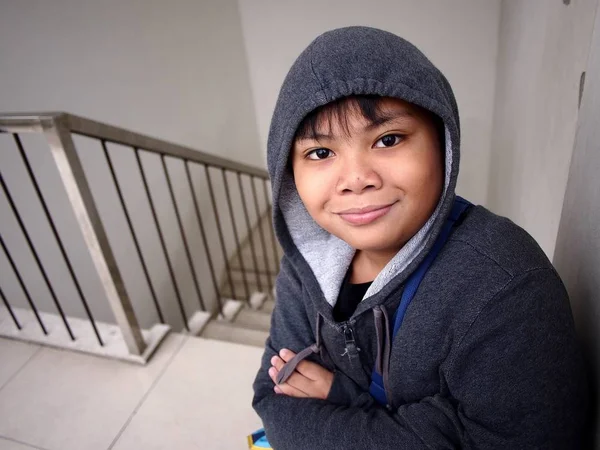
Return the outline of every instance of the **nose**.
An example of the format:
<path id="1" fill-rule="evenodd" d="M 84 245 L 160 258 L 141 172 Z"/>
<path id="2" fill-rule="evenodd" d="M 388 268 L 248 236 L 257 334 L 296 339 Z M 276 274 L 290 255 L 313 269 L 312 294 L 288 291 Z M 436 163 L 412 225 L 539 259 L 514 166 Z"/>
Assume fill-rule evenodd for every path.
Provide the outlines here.
<path id="1" fill-rule="evenodd" d="M 369 156 L 365 154 L 367 152 L 353 152 L 353 154 L 345 155 L 343 162 L 340 167 L 340 173 L 336 187 L 339 194 L 353 193 L 358 194 L 368 190 L 376 190 L 380 188 L 382 184 L 382 180 L 377 171 L 370 160 Z"/>

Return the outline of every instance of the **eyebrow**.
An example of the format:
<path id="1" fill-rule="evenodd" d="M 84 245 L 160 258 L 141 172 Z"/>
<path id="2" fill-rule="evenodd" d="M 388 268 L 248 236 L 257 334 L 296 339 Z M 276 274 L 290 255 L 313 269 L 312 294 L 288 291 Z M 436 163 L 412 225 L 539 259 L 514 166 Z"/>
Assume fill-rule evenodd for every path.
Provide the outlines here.
<path id="1" fill-rule="evenodd" d="M 392 122 L 399 119 L 406 118 L 411 118 L 415 116 L 412 112 L 403 109 L 391 112 L 387 114 L 383 114 L 374 121 L 364 126 L 362 131 L 370 131 L 379 127 L 387 123 Z M 330 140 L 334 140 L 337 136 L 331 133 L 320 133 L 318 132 L 313 135 L 306 137 L 297 139 L 296 141 L 311 141 Z"/>
<path id="2" fill-rule="evenodd" d="M 414 114 L 407 110 L 399 110 L 388 114 L 384 114 L 371 123 L 365 126 L 364 129 L 365 131 L 369 131 L 379 127 L 384 124 L 395 121 L 395 120 L 405 118 L 413 118 Z"/>

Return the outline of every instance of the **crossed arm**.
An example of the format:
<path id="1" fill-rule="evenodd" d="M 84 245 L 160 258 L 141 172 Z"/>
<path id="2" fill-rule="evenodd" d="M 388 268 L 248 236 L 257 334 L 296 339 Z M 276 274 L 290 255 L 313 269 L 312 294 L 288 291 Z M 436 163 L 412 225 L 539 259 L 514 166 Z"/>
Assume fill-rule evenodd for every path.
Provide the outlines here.
<path id="1" fill-rule="evenodd" d="M 463 448 L 531 448 L 570 449 L 579 448 L 585 412 L 586 392 L 568 302 L 552 274 L 547 271 L 538 271 L 514 280 L 478 314 L 467 336 L 461 341 L 456 364 L 446 376 L 452 392 L 452 398 L 436 395 L 387 411 L 339 371 L 332 373 L 315 363 L 304 360 L 284 385 L 276 386 L 274 380 L 284 363 L 294 357 L 294 352 L 311 345 L 314 336 L 303 305 L 290 300 L 301 298 L 301 290 L 287 279 L 278 280 L 278 292 L 288 296 L 285 301 L 280 296 L 273 315 L 271 333 L 255 384 L 254 407 L 262 419 L 271 444 L 278 450 L 305 448 L 335 449 L 344 448 L 396 449 Z M 511 336 L 510 346 L 505 336 Z"/>
<path id="2" fill-rule="evenodd" d="M 295 356 L 295 353 L 287 349 L 282 349 L 278 355 L 274 355 L 271 359 L 272 366 L 267 372 L 275 384 L 274 389 L 275 393 L 298 398 L 306 398 L 325 399 L 328 397 L 334 377 L 333 373 L 313 362 L 305 360 L 300 362 L 293 373 L 285 383 L 277 385 L 276 380 L 279 372 L 285 364 Z"/>

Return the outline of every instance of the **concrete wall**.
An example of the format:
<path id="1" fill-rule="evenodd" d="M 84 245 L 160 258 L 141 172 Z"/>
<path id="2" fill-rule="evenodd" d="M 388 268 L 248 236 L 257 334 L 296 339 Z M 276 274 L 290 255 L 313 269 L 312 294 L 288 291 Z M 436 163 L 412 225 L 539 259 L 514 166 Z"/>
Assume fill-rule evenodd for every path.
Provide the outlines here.
<path id="1" fill-rule="evenodd" d="M 352 25 L 368 25 L 385 29 L 408 39 L 420 48 L 446 75 L 454 88 L 461 113 L 463 137 L 461 169 L 458 186 L 459 193 L 478 203 L 487 203 L 487 183 L 491 141 L 494 90 L 500 9 L 500 1 L 461 0 L 449 2 L 442 0 L 376 0 L 367 2 L 363 0 L 337 0 L 324 2 L 315 0 L 296 2 L 272 0 L 239 0 L 242 24 L 262 148 L 266 149 L 268 127 L 281 84 L 290 66 L 302 50 L 319 34 L 333 28 Z"/>
<path id="2" fill-rule="evenodd" d="M 590 369 L 590 377 L 594 390 L 591 400 L 595 402 L 595 448 L 600 449 L 600 416 L 598 409 L 600 401 L 600 207 L 600 130 L 598 126 L 600 122 L 600 14 L 596 14 L 595 26 L 589 62 L 586 72 L 586 81 L 579 118 L 573 155 L 569 175 L 556 246 L 554 263 L 568 289 L 579 334 L 583 342 Z"/>
<path id="3" fill-rule="evenodd" d="M 489 174 L 489 188 L 488 205 L 495 212 L 507 216 L 530 232 L 540 244 L 549 257 L 553 255 L 575 135 L 578 109 L 578 96 L 580 75 L 585 69 L 597 0 L 571 1 L 569 6 L 558 0 L 503 0 L 500 25 L 497 81 L 491 163 Z"/>
<path id="4" fill-rule="evenodd" d="M 440 0 L 366 3 L 358 1 L 298 4 L 270 1 L 169 2 L 132 0 L 99 2 L 67 0 L 48 2 L 29 0 L 4 4 L 0 15 L 1 111 L 64 110 L 254 165 L 263 165 L 268 123 L 280 84 L 295 56 L 319 33 L 333 27 L 359 23 L 386 28 L 413 41 L 438 64 L 454 85 L 462 113 L 464 153 L 459 191 L 476 202 L 484 203 L 490 144 L 493 92 L 500 2 L 462 0 L 451 5 Z M 75 141 L 128 290 L 143 326 L 156 321 L 154 309 L 149 307 L 151 296 L 99 144 L 88 139 L 77 137 Z M 64 300 L 67 315 L 84 316 L 79 298 L 11 138 L 0 138 L 2 170 L 58 297 Z M 91 263 L 46 146 L 41 138 L 27 135 L 23 141 L 70 257 L 77 262 L 75 271 L 97 320 L 112 321 Z M 182 325 L 175 303 L 175 292 L 132 153 L 116 145 L 108 146 L 160 302 L 168 321 L 178 327 Z M 198 308 L 198 299 L 159 159 L 145 153 L 142 160 L 186 311 Z M 181 164 L 167 161 L 204 297 L 213 295 L 203 247 Z M 15 220 L 6 213 L 0 221 L 1 229 L 36 302 L 42 310 L 55 311 L 52 300 Z M 27 304 L 5 258 L 0 258 L 1 280 L 7 296 L 19 306 Z M 202 212 L 212 216 L 205 178 L 201 170 L 192 170 Z M 209 249 L 216 258 L 217 274 L 223 265 L 214 219 L 208 221 Z M 214 173 L 220 216 L 228 216 L 219 173 Z M 239 194 L 232 192 L 239 234 L 244 235 Z M 235 249 L 231 225 L 224 220 L 226 250 L 230 255 Z M 8 211 L 7 199 L 0 195 L 1 211 Z M 246 181 L 244 194 L 252 198 Z M 264 208 L 259 185 L 260 210 Z M 257 219 L 250 208 L 251 223 Z"/>
<path id="5" fill-rule="evenodd" d="M 100 2 L 71 0 L 41 1 L 3 2 L 0 15 L 0 111 L 63 110 L 257 166 L 264 164 L 258 136 L 238 10 L 235 0 L 204 2 L 182 0 L 163 2 L 156 0 L 111 0 Z M 149 290 L 99 143 L 76 137 L 77 146 L 130 296 L 144 326 L 157 321 Z M 79 297 L 10 136 L 0 136 L 0 159 L 2 173 L 15 198 L 57 294 L 63 300 L 67 314 L 84 316 Z M 46 144 L 37 136 L 25 136 L 23 141 L 67 249 L 76 264 L 75 270 L 97 320 L 113 321 L 59 180 Z M 182 325 L 172 284 L 132 151 L 109 144 L 126 201 L 167 320 L 179 329 Z M 159 158 L 145 153 L 142 159 L 187 313 L 198 309 L 199 303 Z M 53 302 L 18 227 L 9 210 L 6 199 L 0 193 L 0 229 L 41 310 L 54 311 Z M 175 161 L 167 161 L 204 297 L 214 296 L 193 206 L 182 165 Z M 191 168 L 202 211 L 206 213 L 209 243 L 219 274 L 223 263 L 203 170 L 197 167 Z M 4 255 L 0 254 L 0 279 L 5 295 L 18 306 L 27 304 Z M 219 172 L 213 172 L 228 254 L 236 250 L 233 237 Z M 232 193 L 239 232 L 243 232 L 239 194 L 235 189 Z M 251 221 L 257 221 L 251 208 Z"/>
<path id="6" fill-rule="evenodd" d="M 284 2 L 273 0 L 226 0 L 213 2 L 138 0 L 94 2 L 25 0 L 3 4 L 0 16 L 0 111 L 65 110 L 255 165 L 263 165 L 268 126 L 281 82 L 297 54 L 324 30 L 361 23 L 386 29 L 413 41 L 439 66 L 453 85 L 460 107 L 463 132 L 463 155 L 458 192 L 516 221 L 530 231 L 549 256 L 553 254 L 575 133 L 580 73 L 584 70 L 597 0 L 577 0 L 566 6 L 560 1 L 475 0 L 335 1 Z M 123 263 L 125 280 L 145 325 L 154 322 L 155 314 L 145 306 L 150 297 L 121 211 L 98 145 L 81 137 L 76 142 L 119 260 Z M 23 215 L 62 298 L 78 298 L 54 241 L 11 140 L 6 135 L 0 138 L 2 174 L 23 207 Z M 81 262 L 76 269 L 100 319 L 111 319 L 89 264 L 68 205 L 61 196 L 62 188 L 44 143 L 35 136 L 24 139 L 35 170 L 46 186 L 44 192 L 67 239 L 68 253 Z M 155 230 L 146 226 L 152 219 L 131 153 L 112 145 L 111 154 L 115 159 L 135 228 L 140 231 L 152 274 L 159 274 L 158 291 L 163 301 L 171 305 L 175 299 Z M 143 159 L 153 192 L 161 205 L 158 213 L 189 310 L 198 303 L 158 159 L 145 154 Z M 169 162 L 191 247 L 202 248 L 191 203 L 180 196 L 187 189 L 180 165 Z M 2 216 L 0 227 L 22 267 L 35 267 L 14 220 Z M 0 258 L 0 282 L 18 302 L 25 302 L 4 258 Z M 27 276 L 36 298 L 51 311 L 52 305 L 41 277 L 32 269 Z M 220 253 L 214 222 L 208 224 L 212 254 Z M 206 194 L 206 182 L 201 171 L 193 172 L 198 191 Z M 210 286 L 205 262 L 197 262 L 203 286 Z M 211 213 L 207 195 L 201 198 L 201 210 Z M 231 228 L 226 237 L 229 253 L 234 249 Z M 223 195 L 218 195 L 221 214 L 227 216 Z M 8 208 L 5 197 L 0 196 L 1 210 Z M 67 312 L 82 316 L 80 306 Z M 172 320 L 177 321 L 178 311 L 171 311 Z"/>
<path id="7" fill-rule="evenodd" d="M 211 1 L 176 0 L 168 3 L 159 0 L 93 1 L 59 0 L 51 2 L 26 0 L 3 3 L 0 18 L 0 54 L 2 58 L 0 101 L 1 111 L 64 110 L 254 165 L 264 165 L 258 149 L 257 133 L 238 12 L 235 0 Z"/>

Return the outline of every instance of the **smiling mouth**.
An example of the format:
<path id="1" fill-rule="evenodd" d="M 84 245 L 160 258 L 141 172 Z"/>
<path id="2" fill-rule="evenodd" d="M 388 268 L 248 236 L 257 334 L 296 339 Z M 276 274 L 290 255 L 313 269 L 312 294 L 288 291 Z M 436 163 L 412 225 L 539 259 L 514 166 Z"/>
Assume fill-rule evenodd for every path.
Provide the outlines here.
<path id="1" fill-rule="evenodd" d="M 394 204 L 394 203 L 386 205 L 372 206 L 361 208 L 353 208 L 337 213 L 343 220 L 353 225 L 367 225 L 382 217 L 388 213 Z"/>

